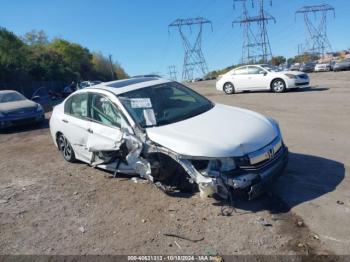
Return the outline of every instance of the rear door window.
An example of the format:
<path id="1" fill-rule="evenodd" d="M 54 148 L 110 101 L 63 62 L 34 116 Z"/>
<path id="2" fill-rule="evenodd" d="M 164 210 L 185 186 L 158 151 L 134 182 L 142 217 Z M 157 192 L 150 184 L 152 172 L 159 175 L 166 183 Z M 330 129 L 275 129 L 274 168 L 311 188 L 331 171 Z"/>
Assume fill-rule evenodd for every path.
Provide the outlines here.
<path id="1" fill-rule="evenodd" d="M 82 93 L 73 96 L 66 101 L 65 106 L 65 114 L 66 114 L 79 118 L 86 118 L 88 115 L 88 94 L 86 93 Z"/>

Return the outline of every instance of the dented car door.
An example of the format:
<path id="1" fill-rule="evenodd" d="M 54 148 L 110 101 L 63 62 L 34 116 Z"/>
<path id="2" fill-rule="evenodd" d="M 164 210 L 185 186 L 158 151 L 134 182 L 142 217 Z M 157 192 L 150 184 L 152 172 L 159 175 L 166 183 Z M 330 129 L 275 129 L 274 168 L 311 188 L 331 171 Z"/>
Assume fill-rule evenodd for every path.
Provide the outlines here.
<path id="1" fill-rule="evenodd" d="M 91 163 L 95 161 L 93 158 L 94 153 L 97 154 L 103 152 L 109 152 L 118 151 L 122 142 L 123 137 L 123 133 L 122 128 L 128 126 L 122 114 L 109 98 L 104 95 L 95 93 L 90 93 L 89 104 L 89 110 L 90 120 L 88 129 L 87 150 L 93 154 L 92 156 Z"/>

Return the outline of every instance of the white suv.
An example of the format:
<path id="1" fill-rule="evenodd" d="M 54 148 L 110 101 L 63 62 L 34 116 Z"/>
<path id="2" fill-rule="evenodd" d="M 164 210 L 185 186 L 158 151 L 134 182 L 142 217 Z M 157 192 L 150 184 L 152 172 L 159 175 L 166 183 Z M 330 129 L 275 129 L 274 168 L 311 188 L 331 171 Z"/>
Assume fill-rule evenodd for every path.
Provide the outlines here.
<path id="1" fill-rule="evenodd" d="M 280 71 L 276 68 L 269 65 L 248 65 L 233 69 L 221 77 L 217 82 L 216 89 L 220 91 L 223 91 L 227 94 L 232 94 L 241 91 L 270 90 L 277 93 L 285 92 L 287 89 L 291 89 L 304 87 L 308 87 L 310 82 L 308 75 L 302 72 L 294 71 Z"/>

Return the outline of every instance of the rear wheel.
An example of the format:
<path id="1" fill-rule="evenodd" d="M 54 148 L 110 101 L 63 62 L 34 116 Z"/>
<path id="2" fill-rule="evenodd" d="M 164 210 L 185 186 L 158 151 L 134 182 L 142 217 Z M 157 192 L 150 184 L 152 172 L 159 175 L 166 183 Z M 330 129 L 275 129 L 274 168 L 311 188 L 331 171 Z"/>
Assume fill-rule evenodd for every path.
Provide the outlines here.
<path id="1" fill-rule="evenodd" d="M 281 79 L 275 79 L 271 84 L 271 88 L 273 92 L 278 93 L 282 93 L 286 91 L 286 86 L 285 82 Z"/>
<path id="2" fill-rule="evenodd" d="M 59 134 L 57 138 L 57 141 L 58 147 L 61 152 L 64 159 L 69 162 L 72 163 L 76 161 L 75 155 L 73 149 L 71 145 L 64 135 L 63 134 Z"/>
<path id="3" fill-rule="evenodd" d="M 224 92 L 228 95 L 233 94 L 235 92 L 233 84 L 228 82 L 229 83 L 225 83 L 223 89 Z"/>

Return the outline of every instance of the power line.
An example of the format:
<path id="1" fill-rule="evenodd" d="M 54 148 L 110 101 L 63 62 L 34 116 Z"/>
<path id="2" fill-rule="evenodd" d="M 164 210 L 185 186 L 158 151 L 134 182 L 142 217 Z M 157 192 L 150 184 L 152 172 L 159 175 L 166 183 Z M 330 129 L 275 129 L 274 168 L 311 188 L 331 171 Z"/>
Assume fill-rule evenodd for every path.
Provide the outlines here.
<path id="1" fill-rule="evenodd" d="M 172 65 L 168 67 L 168 74 L 171 80 L 176 81 L 177 81 L 177 75 L 176 66 L 174 65 Z"/>
<path id="2" fill-rule="evenodd" d="M 267 29 L 267 25 L 270 20 L 276 23 L 276 19 L 271 15 L 265 11 L 264 4 L 264 0 L 234 0 L 234 9 L 235 7 L 235 2 L 241 2 L 242 6 L 242 15 L 237 19 L 233 21 L 232 25 L 236 24 L 240 24 L 243 28 L 242 60 L 242 64 L 261 62 L 265 63 L 272 59 L 272 52 L 268 34 Z M 254 3 L 258 2 L 259 9 L 259 13 L 255 16 L 251 16 L 248 9 L 247 2 L 251 2 L 252 8 L 254 8 Z M 271 6 L 273 1 L 270 1 Z"/>
<path id="3" fill-rule="evenodd" d="M 330 42 L 327 35 L 327 16 L 329 12 L 333 12 L 335 18 L 335 8 L 327 4 L 321 4 L 323 5 L 304 6 L 295 12 L 296 17 L 299 14 L 303 15 L 307 34 L 303 51 L 305 53 L 309 53 L 320 56 L 324 55 L 328 52 L 332 50 Z M 314 23 L 310 17 L 311 14 L 313 14 L 315 18 Z M 320 19 L 317 20 L 317 14 L 320 14 Z"/>
<path id="4" fill-rule="evenodd" d="M 197 73 L 205 75 L 209 72 L 208 67 L 203 54 L 202 47 L 202 39 L 203 25 L 210 24 L 212 29 L 212 22 L 202 17 L 196 17 L 198 18 L 177 19 L 168 26 L 169 28 L 173 27 L 177 27 L 182 40 L 185 53 L 183 66 L 182 79 L 185 80 L 192 80 L 194 77 L 194 73 Z M 186 32 L 183 28 L 189 28 L 191 33 L 193 32 L 193 27 L 196 27 L 198 29 L 194 43 L 191 43 L 190 38 L 188 34 L 188 29 Z"/>

